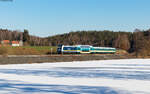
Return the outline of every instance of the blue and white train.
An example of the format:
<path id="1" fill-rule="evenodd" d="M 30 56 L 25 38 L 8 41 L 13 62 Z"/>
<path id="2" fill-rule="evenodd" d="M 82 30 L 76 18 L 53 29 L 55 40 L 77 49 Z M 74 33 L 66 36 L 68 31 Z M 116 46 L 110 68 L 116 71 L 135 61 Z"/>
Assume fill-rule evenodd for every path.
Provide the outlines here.
<path id="1" fill-rule="evenodd" d="M 76 53 L 80 54 L 85 53 L 94 53 L 107 54 L 105 53 L 109 54 L 107 53 L 111 54 L 109 53 L 113 54 L 116 53 L 116 48 L 106 47 L 94 47 L 90 45 L 79 45 L 71 46 L 67 45 L 69 46 L 65 45 L 67 46 L 63 45 L 59 45 L 57 49 L 57 51 L 59 54 L 62 53 Z"/>

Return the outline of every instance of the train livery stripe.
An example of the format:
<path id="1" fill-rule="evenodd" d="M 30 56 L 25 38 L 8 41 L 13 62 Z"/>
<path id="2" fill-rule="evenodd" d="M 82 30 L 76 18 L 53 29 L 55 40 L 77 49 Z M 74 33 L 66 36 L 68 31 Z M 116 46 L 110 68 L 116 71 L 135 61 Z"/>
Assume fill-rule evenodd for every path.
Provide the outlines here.
<path id="1" fill-rule="evenodd" d="M 117 52 L 115 51 L 89 51 L 92 52 Z"/>
<path id="2" fill-rule="evenodd" d="M 108 51 L 104 50 L 99 51 L 95 50 L 96 51 L 90 51 L 93 52 L 117 52 L 112 50 Z"/>
<path id="3" fill-rule="evenodd" d="M 115 53 L 117 51 L 94 51 L 84 52 L 83 50 L 83 52 L 79 50 L 65 50 L 62 52 L 74 52 L 87 53 L 98 53 L 96 52 L 101 53 Z"/>
<path id="4" fill-rule="evenodd" d="M 70 52 L 75 51 L 80 52 L 80 50 L 62 50 L 65 51 L 69 51 Z"/>

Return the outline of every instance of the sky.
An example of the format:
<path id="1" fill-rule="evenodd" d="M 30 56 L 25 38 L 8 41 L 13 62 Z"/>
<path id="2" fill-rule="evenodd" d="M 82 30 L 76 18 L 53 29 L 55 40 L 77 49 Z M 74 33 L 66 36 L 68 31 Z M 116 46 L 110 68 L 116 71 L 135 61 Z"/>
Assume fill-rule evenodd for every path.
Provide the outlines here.
<path id="1" fill-rule="evenodd" d="M 142 30 L 144 29 L 145 30 L 150 28 L 150 8 L 149 3 L 150 5 L 150 0 L 13 0 L 13 2 L 5 1 L 0 1 L 0 28 L 6 29 L 23 31 L 24 29 L 28 29 L 31 35 L 34 35 L 43 37 L 66 33 L 73 31 L 82 30 L 104 30 L 123 31 L 127 31 L 132 32 L 137 28 Z"/>

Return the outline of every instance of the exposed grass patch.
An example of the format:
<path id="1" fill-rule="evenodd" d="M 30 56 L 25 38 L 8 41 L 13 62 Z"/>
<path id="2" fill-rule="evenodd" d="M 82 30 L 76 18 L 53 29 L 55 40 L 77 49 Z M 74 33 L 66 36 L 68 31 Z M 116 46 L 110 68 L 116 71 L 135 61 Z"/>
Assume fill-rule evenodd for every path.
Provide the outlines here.
<path id="1" fill-rule="evenodd" d="M 8 53 L 8 49 L 5 47 L 0 47 L 0 55 L 7 55 Z"/>
<path id="2" fill-rule="evenodd" d="M 118 49 L 116 50 L 116 54 L 120 54 L 124 55 L 129 54 L 126 50 Z"/>
<path id="3" fill-rule="evenodd" d="M 25 46 L 21 47 L 6 47 L 4 48 L 8 49 L 8 53 L 7 51 L 8 55 L 45 55 L 51 53 L 56 53 L 56 51 L 57 47 L 47 46 Z"/>

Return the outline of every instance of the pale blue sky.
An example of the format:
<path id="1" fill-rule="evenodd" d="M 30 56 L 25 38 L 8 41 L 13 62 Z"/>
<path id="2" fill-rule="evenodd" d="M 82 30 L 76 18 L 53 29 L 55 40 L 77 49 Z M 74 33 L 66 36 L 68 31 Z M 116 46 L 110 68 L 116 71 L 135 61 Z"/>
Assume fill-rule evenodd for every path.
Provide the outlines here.
<path id="1" fill-rule="evenodd" d="M 150 0 L 15 0 L 12 2 L 0 2 L 0 28 L 16 30 L 16 29 L 19 30 L 28 29 L 32 35 L 45 36 L 50 36 L 52 35 L 66 33 L 71 31 L 82 30 L 109 30 L 120 31 L 118 30 L 125 31 L 132 31 L 136 28 L 143 29 L 149 29 L 150 27 Z"/>

